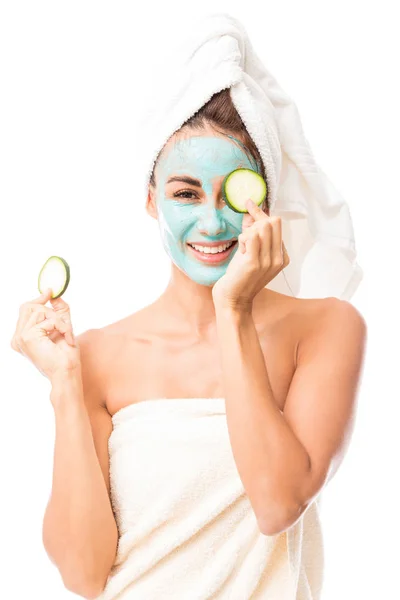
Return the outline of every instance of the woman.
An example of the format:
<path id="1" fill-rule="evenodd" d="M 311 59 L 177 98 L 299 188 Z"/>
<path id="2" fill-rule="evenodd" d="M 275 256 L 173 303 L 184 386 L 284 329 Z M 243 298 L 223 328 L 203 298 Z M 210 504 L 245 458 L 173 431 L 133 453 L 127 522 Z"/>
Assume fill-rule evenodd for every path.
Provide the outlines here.
<path id="1" fill-rule="evenodd" d="M 125 597 L 157 597 L 150 580 L 173 584 L 162 571 L 167 560 L 177 581 L 171 597 L 192 598 L 199 591 L 215 563 L 219 565 L 211 584 L 218 582 L 220 598 L 241 586 L 262 599 L 277 594 L 289 564 L 286 537 L 336 471 L 344 455 L 353 422 L 355 393 L 361 367 L 366 324 L 353 305 L 335 298 L 301 299 L 280 294 L 264 287 L 285 265 L 279 218 L 269 220 L 267 207 L 250 206 L 244 233 L 239 233 L 240 216 L 222 203 L 220 182 L 229 171 L 260 159 L 230 102 L 229 91 L 223 90 L 204 107 L 203 114 L 213 114 L 217 121 L 205 122 L 202 132 L 187 124 L 171 138 L 157 161 L 146 205 L 150 215 L 164 222 L 165 242 L 173 260 L 170 281 L 164 293 L 153 304 L 103 329 L 86 331 L 74 342 L 68 304 L 61 298 L 53 301 L 48 293 L 23 306 L 14 341 L 52 383 L 51 401 L 55 410 L 57 430 L 52 494 L 44 520 L 44 545 L 58 568 L 68 589 L 88 598 L 97 597 L 103 589 L 117 553 L 118 530 L 111 504 L 119 502 L 121 534 L 129 536 L 135 527 L 135 545 L 121 549 L 113 575 Z M 196 530 L 178 543 L 182 523 L 172 520 L 186 483 L 179 478 L 183 475 L 195 485 L 197 480 L 187 474 L 180 452 L 186 448 L 181 434 L 173 465 L 166 441 L 176 427 L 162 411 L 193 406 L 203 408 L 218 422 L 212 438 L 183 421 L 182 426 L 204 441 L 203 457 L 225 460 L 233 481 L 236 469 L 243 486 L 234 498 L 237 505 L 221 504 L 220 522 L 209 503 L 206 528 L 196 522 Z M 166 425 L 140 423 L 138 431 L 129 430 L 131 464 L 121 449 L 114 449 L 115 488 L 113 498 L 110 494 L 108 440 L 113 429 L 112 419 L 140 402 L 145 411 L 161 411 Z M 245 253 L 236 245 L 230 247 L 218 262 L 209 263 L 186 243 L 221 243 L 232 238 L 244 241 Z M 154 495 L 161 495 L 160 509 L 168 496 L 171 502 L 164 522 L 158 523 L 159 513 L 154 512 L 151 530 L 141 529 L 140 514 L 146 524 L 146 505 Z M 298 586 L 306 599 L 308 586 L 317 591 L 321 573 L 301 569 Z M 214 525 L 222 538 L 214 553 L 201 554 L 203 547 L 197 538 L 218 540 L 218 536 L 205 537 Z M 166 182 L 184 168 L 203 183 L 199 186 L 178 181 Z M 226 422 L 234 461 L 229 463 L 222 428 L 224 398 L 226 402 Z M 246 559 L 260 561 L 260 572 L 241 580 L 240 570 L 247 574 Z M 321 549 L 314 529 L 310 536 L 316 546 L 310 565 L 321 564 Z M 205 492 L 193 487 L 193 506 L 210 498 L 210 487 Z M 223 131 L 217 119 L 221 113 L 233 115 L 230 128 Z M 174 551 L 164 545 L 163 526 L 176 545 Z M 238 252 L 249 261 L 230 271 Z M 180 577 L 183 560 L 193 561 L 187 576 Z M 224 519 L 222 508 L 236 521 L 231 526 Z M 132 485 L 123 487 L 129 466 Z M 132 568 L 128 576 L 122 565 L 130 559 Z M 194 564 L 203 564 L 203 575 L 194 571 Z M 213 485 L 222 493 L 221 480 L 216 478 Z M 232 552 L 222 544 L 224 539 L 231 540 Z M 219 564 L 218 551 L 225 559 Z M 192 447 L 186 439 L 188 454 Z M 44 306 L 49 299 L 53 308 Z M 163 451 L 168 457 L 161 463 Z"/>
<path id="2" fill-rule="evenodd" d="M 216 94 L 168 140 L 157 157 L 148 187 L 147 212 L 158 221 L 165 249 L 171 259 L 171 278 L 165 291 L 154 303 L 105 328 L 89 330 L 74 338 L 68 304 L 61 297 L 53 301 L 49 292 L 23 305 L 11 346 L 26 355 L 49 380 L 56 423 L 53 485 L 43 524 L 43 543 L 68 589 L 86 598 L 114 599 L 147 598 L 319 599 L 324 565 L 318 506 L 319 494 L 331 479 L 343 459 L 351 435 L 357 387 L 361 373 L 366 331 L 364 319 L 350 303 L 333 297 L 306 299 L 281 294 L 266 287 L 291 261 L 282 242 L 281 218 L 269 216 L 268 201 L 260 208 L 250 201 L 244 216 L 224 205 L 220 187 L 226 174 L 242 166 L 255 169 L 266 178 L 262 159 L 232 102 L 228 88 Z M 209 245 L 218 247 L 218 254 L 203 250 Z"/>

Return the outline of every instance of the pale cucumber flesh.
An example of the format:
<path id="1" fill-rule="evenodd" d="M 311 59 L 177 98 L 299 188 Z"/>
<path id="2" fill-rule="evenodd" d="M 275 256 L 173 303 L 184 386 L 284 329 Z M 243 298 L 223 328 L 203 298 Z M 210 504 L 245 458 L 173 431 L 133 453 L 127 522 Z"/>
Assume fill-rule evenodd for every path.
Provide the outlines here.
<path id="1" fill-rule="evenodd" d="M 245 168 L 240 168 L 229 173 L 225 178 L 222 185 L 222 194 L 227 205 L 236 212 L 243 213 L 247 213 L 246 204 L 247 199 L 250 198 L 258 207 L 262 204 L 267 195 L 267 184 L 261 175 L 255 171 Z"/>
<path id="2" fill-rule="evenodd" d="M 40 271 L 38 279 L 38 288 L 41 295 L 48 288 L 52 288 L 52 298 L 54 299 L 60 297 L 67 289 L 70 279 L 70 269 L 68 263 L 62 258 L 58 256 L 51 256 L 45 263 Z"/>

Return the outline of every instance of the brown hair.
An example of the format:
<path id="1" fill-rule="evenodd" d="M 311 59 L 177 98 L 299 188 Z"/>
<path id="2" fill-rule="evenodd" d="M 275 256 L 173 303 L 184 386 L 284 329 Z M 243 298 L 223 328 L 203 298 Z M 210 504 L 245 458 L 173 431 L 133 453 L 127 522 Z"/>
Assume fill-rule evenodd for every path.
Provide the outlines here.
<path id="1" fill-rule="evenodd" d="M 188 120 L 184 122 L 179 131 L 186 127 L 195 130 L 203 130 L 205 123 L 210 125 L 220 133 L 224 135 L 232 134 L 243 143 L 245 151 L 256 161 L 258 172 L 267 182 L 265 168 L 257 147 L 248 132 L 243 122 L 232 101 L 229 88 L 226 88 L 217 93 L 193 115 Z M 155 187 L 155 168 L 162 151 L 161 150 L 154 164 L 149 183 L 153 187 Z M 268 194 L 261 207 L 264 210 L 269 209 Z"/>

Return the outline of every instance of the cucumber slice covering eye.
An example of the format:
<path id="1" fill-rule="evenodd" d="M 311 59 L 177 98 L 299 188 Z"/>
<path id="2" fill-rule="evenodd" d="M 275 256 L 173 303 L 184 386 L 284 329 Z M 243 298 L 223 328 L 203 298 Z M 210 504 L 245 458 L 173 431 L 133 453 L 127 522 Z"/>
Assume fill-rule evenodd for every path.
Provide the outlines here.
<path id="1" fill-rule="evenodd" d="M 229 173 L 224 179 L 222 185 L 222 195 L 227 205 L 236 212 L 241 213 L 247 213 L 246 204 L 247 199 L 251 198 L 254 203 L 259 206 L 263 203 L 267 195 L 267 185 L 264 179 L 260 174 L 253 170 L 245 168 L 239 168 Z"/>
<path id="2" fill-rule="evenodd" d="M 51 256 L 45 263 L 40 271 L 38 279 L 38 288 L 41 295 L 48 288 L 52 288 L 52 299 L 60 297 L 67 289 L 70 279 L 70 269 L 68 263 L 62 258 L 58 256 Z"/>

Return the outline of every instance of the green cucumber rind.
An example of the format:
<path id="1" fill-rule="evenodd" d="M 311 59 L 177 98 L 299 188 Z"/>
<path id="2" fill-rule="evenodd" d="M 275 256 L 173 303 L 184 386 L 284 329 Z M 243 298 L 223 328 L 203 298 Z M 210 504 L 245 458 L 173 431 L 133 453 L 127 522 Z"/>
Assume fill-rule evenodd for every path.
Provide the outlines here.
<path id="1" fill-rule="evenodd" d="M 239 168 L 232 171 L 226 175 L 222 183 L 222 195 L 225 202 L 235 213 L 245 214 L 249 212 L 246 210 L 240 210 L 230 203 L 226 193 L 226 186 L 228 181 L 237 171 L 242 170 L 250 171 L 261 178 L 265 186 L 265 194 L 261 202 L 257 205 L 260 206 L 264 202 L 267 196 L 268 187 L 264 179 L 258 172 L 248 168 Z"/>
<path id="2" fill-rule="evenodd" d="M 51 296 L 52 299 L 56 299 L 62 296 L 65 292 L 68 287 L 70 280 L 70 268 L 66 260 L 61 257 L 56 255 L 51 255 L 46 261 L 41 269 L 39 273 L 38 280 L 38 288 L 40 295 L 45 291 L 40 288 L 40 281 L 42 273 L 46 266 L 50 260 L 55 259 L 60 260 L 63 264 L 66 274 L 66 278 L 65 283 L 58 295 L 54 296 Z"/>

